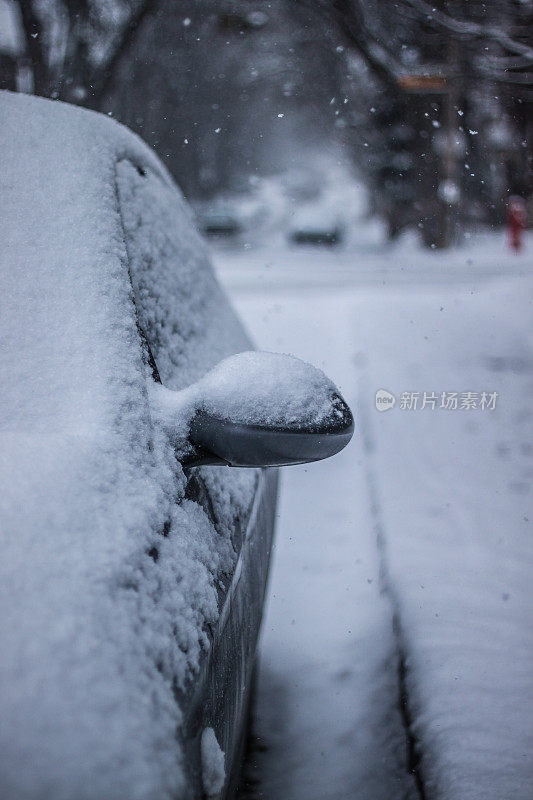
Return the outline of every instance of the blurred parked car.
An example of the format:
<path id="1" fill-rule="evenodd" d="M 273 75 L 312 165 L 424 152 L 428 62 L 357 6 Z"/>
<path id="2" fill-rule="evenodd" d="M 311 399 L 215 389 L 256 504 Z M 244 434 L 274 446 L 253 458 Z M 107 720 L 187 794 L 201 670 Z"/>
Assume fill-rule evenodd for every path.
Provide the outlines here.
<path id="1" fill-rule="evenodd" d="M 236 237 L 241 233 L 243 229 L 242 225 L 234 213 L 230 210 L 207 208 L 197 211 L 197 220 L 199 229 L 201 233 L 210 238 L 225 239 L 232 239 Z"/>
<path id="2" fill-rule="evenodd" d="M 341 243 L 344 235 L 344 228 L 337 214 L 320 204 L 303 206 L 294 215 L 289 228 L 289 240 L 295 244 L 302 245 L 328 245 L 333 246 Z"/>
<path id="3" fill-rule="evenodd" d="M 275 517 L 277 470 L 258 467 L 306 461 L 331 455 L 347 442 L 354 427 L 349 410 L 319 372 L 286 357 L 247 353 L 208 373 L 222 359 L 252 347 L 215 278 L 189 210 L 162 164 L 139 139 L 109 118 L 56 102 L 1 92 L 2 178 L 2 247 L 0 335 L 0 474 L 2 479 L 0 585 L 0 796 L 5 800 L 136 800 L 233 796 L 238 776 Z M 298 414 L 297 388 L 311 407 L 323 387 L 331 406 L 312 424 Z M 274 415 L 269 393 L 295 410 L 289 423 Z M 269 386 L 286 369 L 291 393 Z"/>

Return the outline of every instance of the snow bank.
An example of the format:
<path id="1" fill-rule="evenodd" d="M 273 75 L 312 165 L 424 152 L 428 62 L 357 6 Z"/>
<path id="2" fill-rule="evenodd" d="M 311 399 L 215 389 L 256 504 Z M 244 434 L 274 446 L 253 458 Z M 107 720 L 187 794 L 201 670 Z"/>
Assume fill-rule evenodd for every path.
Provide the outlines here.
<path id="1" fill-rule="evenodd" d="M 108 118 L 58 103 L 1 92 L 2 266 L 0 272 L 0 477 L 2 485 L 0 500 L 0 641 L 0 793 L 4 800 L 47 798 L 58 800 L 159 800 L 181 797 L 186 790 L 178 737 L 182 714 L 174 695 L 195 672 L 208 642 L 205 625 L 217 621 L 218 583 L 222 574 L 231 572 L 236 557 L 230 537 L 232 514 L 244 511 L 253 495 L 255 472 L 222 470 L 207 478 L 220 527 L 216 531 L 200 506 L 184 499 L 185 480 L 168 438 L 152 418 L 129 273 L 136 274 L 136 301 L 155 338 L 164 329 L 168 298 L 151 295 L 145 303 L 155 256 L 148 243 L 151 231 L 158 246 L 160 231 L 150 229 L 149 219 L 127 252 L 128 223 L 136 224 L 135 192 L 131 195 L 130 218 L 122 218 L 129 199 L 124 189 L 122 209 L 117 191 L 117 164 L 127 164 L 169 208 L 165 222 L 190 231 L 183 202 L 160 163 L 136 137 Z M 161 243 L 173 257 L 174 271 L 185 276 L 177 287 L 167 264 L 166 286 L 182 294 L 190 289 L 196 269 L 199 287 L 190 319 L 185 302 L 179 302 L 179 326 L 173 319 L 160 349 L 161 372 L 174 389 L 196 379 L 223 357 L 250 346 L 217 286 L 199 239 L 187 232 L 181 250 L 174 239 Z"/>
<path id="2" fill-rule="evenodd" d="M 411 720 L 427 797 L 451 800 L 514 800 L 531 798 L 533 769 L 533 671 L 533 551 L 531 495 L 533 464 L 532 390 L 533 344 L 531 325 L 532 282 L 525 279 L 468 291 L 446 288 L 416 294 L 405 291 L 381 297 L 362 295 L 356 328 L 358 343 L 369 364 L 364 376 L 365 423 L 373 465 L 371 476 L 376 518 L 388 584 L 398 612 Z M 440 408 L 440 392 L 477 392 L 476 408 L 456 410 Z M 397 396 L 396 406 L 385 413 L 375 411 L 373 391 L 383 387 Z M 401 407 L 402 392 L 419 392 L 417 411 Z M 498 393 L 495 410 L 481 409 L 480 400 L 482 391 Z M 422 409 L 423 392 L 437 394 L 437 403 Z"/>

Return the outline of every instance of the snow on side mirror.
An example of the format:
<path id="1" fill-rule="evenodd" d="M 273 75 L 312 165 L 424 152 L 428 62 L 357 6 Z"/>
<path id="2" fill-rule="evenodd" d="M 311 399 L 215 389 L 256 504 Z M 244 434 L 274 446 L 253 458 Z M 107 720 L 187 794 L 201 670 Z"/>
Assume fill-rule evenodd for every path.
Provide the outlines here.
<path id="1" fill-rule="evenodd" d="M 335 454 L 345 447 L 353 436 L 354 424 L 350 409 L 335 386 L 322 371 L 292 356 L 263 352 L 245 352 L 225 359 L 193 386 L 179 393 L 161 389 L 166 394 L 164 415 L 167 429 L 171 433 L 173 416 L 178 429 L 183 429 L 183 412 L 188 418 L 188 443 L 181 457 L 182 466 L 189 467 L 205 464 L 224 464 L 243 467 L 261 467 L 300 464 L 323 459 Z"/>

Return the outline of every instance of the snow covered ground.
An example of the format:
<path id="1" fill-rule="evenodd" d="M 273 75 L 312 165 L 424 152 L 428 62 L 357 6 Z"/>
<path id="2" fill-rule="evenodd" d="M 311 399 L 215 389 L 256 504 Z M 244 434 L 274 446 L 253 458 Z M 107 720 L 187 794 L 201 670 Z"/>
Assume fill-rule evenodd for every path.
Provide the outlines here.
<path id="1" fill-rule="evenodd" d="M 258 781 L 253 796 L 297 800 L 418 797 L 422 783 L 426 798 L 529 798 L 533 791 L 532 737 L 533 575 L 530 484 L 533 471 L 533 348 L 531 318 L 533 240 L 518 258 L 507 253 L 503 236 L 488 235 L 450 253 L 426 253 L 407 241 L 392 249 L 378 244 L 368 228 L 349 247 L 337 251 L 283 248 L 217 252 L 218 273 L 260 348 L 290 352 L 319 366 L 337 383 L 356 412 L 356 436 L 347 450 L 328 462 L 285 470 L 267 616 L 263 631 L 255 730 L 258 740 L 247 765 L 248 782 Z M 397 404 L 384 414 L 375 409 L 375 393 L 382 388 L 395 395 Z M 407 705 L 400 714 L 399 693 L 407 695 Z M 443 391 L 450 408 L 439 408 Z"/>

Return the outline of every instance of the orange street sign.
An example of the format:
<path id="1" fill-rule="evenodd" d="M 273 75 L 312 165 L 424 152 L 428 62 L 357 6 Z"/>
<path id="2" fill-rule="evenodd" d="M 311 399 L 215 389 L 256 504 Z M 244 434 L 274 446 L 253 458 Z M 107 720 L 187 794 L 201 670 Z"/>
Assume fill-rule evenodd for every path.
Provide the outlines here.
<path id="1" fill-rule="evenodd" d="M 403 91 L 417 93 L 445 93 L 448 89 L 448 82 L 446 76 L 439 74 L 406 74 L 398 77 L 397 83 Z"/>

